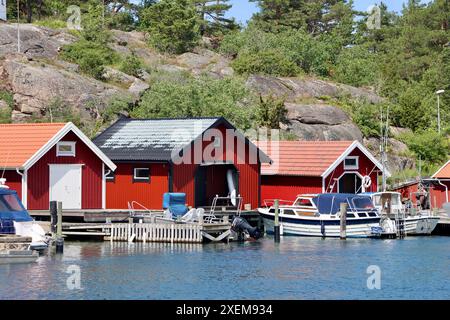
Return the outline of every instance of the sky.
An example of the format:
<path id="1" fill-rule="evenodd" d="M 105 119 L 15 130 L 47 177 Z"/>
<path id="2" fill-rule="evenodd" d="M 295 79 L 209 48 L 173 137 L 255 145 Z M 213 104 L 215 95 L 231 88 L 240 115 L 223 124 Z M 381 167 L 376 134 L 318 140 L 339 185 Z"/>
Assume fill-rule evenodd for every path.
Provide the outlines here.
<path id="1" fill-rule="evenodd" d="M 227 15 L 230 17 L 235 17 L 237 21 L 245 24 L 258 9 L 256 3 L 245 0 L 230 0 L 233 6 Z M 368 9 L 372 5 L 376 4 L 381 2 L 378 0 L 354 0 L 354 6 L 356 10 L 364 11 Z M 402 4 L 408 1 L 404 0 L 385 0 L 384 2 L 388 5 L 389 9 L 393 11 L 400 12 L 402 9 Z M 427 1 L 421 1 L 424 2 L 429 2 Z"/>

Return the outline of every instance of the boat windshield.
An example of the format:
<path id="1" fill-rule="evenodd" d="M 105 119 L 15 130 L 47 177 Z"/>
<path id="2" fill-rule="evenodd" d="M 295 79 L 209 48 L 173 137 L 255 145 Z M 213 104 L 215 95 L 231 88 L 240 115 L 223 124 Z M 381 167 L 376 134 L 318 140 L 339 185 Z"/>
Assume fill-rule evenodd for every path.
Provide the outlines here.
<path id="1" fill-rule="evenodd" d="M 4 195 L 0 195 L 0 211 L 6 212 L 7 211 L 23 211 L 25 210 L 16 197 L 12 194 L 6 194 Z"/>
<path id="2" fill-rule="evenodd" d="M 299 198 L 295 201 L 294 206 L 314 207 L 313 206 L 313 204 L 310 198 Z"/>
<path id="3" fill-rule="evenodd" d="M 353 209 L 358 211 L 361 210 L 373 210 L 375 209 L 374 205 L 372 201 L 369 197 L 356 197 L 352 199 L 353 207 Z"/>

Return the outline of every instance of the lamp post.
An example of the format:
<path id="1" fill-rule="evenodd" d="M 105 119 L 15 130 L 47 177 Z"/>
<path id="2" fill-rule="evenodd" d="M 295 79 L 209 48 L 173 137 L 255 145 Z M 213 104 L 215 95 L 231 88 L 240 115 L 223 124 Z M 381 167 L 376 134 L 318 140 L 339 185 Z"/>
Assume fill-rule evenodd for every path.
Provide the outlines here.
<path id="1" fill-rule="evenodd" d="M 18 40 L 17 45 L 18 53 L 22 52 L 21 51 L 20 40 L 20 0 L 17 0 L 17 42 Z"/>
<path id="2" fill-rule="evenodd" d="M 438 127 L 438 131 L 439 135 L 441 133 L 440 116 L 440 95 L 444 93 L 446 91 L 444 90 L 440 90 L 436 91 L 438 105 L 437 103 L 437 115 Z"/>

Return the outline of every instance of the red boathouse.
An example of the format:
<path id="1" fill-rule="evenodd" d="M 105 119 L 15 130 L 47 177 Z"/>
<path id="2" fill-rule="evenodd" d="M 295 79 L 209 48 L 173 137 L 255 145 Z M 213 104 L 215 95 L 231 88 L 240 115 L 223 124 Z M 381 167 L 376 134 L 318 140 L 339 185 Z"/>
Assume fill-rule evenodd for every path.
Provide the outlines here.
<path id="1" fill-rule="evenodd" d="M 261 191 L 263 200 L 278 199 L 292 201 L 300 194 L 335 193 L 349 193 L 372 192 L 378 191 L 378 180 L 382 173 L 382 166 L 368 150 L 358 141 L 274 141 L 270 142 L 259 142 L 258 146 L 270 157 L 273 163 L 262 165 Z"/>
<path id="2" fill-rule="evenodd" d="M 118 166 L 116 172 L 106 172 L 106 208 L 111 209 L 127 209 L 132 203 L 134 208 L 161 209 L 163 194 L 167 192 L 181 192 L 186 194 L 187 204 L 194 207 L 210 206 L 215 195 L 229 196 L 231 179 L 237 193 L 243 197 L 243 204 L 254 209 L 260 205 L 260 173 L 261 163 L 269 163 L 270 159 L 223 117 L 219 118 L 157 119 L 137 119 L 121 118 L 92 141 Z"/>
<path id="3" fill-rule="evenodd" d="M 0 124 L 0 177 L 6 178 L 6 184 L 12 189 L 16 191 L 27 209 L 32 210 L 48 210 L 50 201 L 54 200 L 63 202 L 63 209 L 100 209 L 105 208 L 105 198 L 106 192 L 103 174 L 104 168 L 115 170 L 116 166 L 107 157 L 104 153 L 100 150 L 72 123 L 38 123 L 34 124 Z"/>

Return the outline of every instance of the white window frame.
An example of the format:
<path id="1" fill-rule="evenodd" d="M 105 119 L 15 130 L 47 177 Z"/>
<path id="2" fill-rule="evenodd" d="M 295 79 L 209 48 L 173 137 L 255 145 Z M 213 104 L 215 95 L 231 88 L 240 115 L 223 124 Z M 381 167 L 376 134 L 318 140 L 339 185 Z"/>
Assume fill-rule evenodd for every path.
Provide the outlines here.
<path id="1" fill-rule="evenodd" d="M 344 170 L 358 170 L 359 168 L 359 156 L 348 156 L 344 158 Z M 351 160 L 355 160 L 356 164 L 357 165 L 346 165 L 346 161 L 347 159 Z"/>
<path id="2" fill-rule="evenodd" d="M 76 142 L 66 141 L 61 141 L 57 143 L 56 148 L 57 157 L 76 157 Z M 69 146 L 71 147 L 71 151 L 69 152 L 65 151 L 61 152 L 59 149 L 60 146 Z"/>
<path id="3" fill-rule="evenodd" d="M 133 170 L 133 181 L 136 182 L 149 182 L 150 180 L 150 168 L 146 167 L 135 167 Z M 141 177 L 137 177 L 136 174 L 137 170 L 148 170 L 149 174 L 148 177 L 143 178 Z"/>

